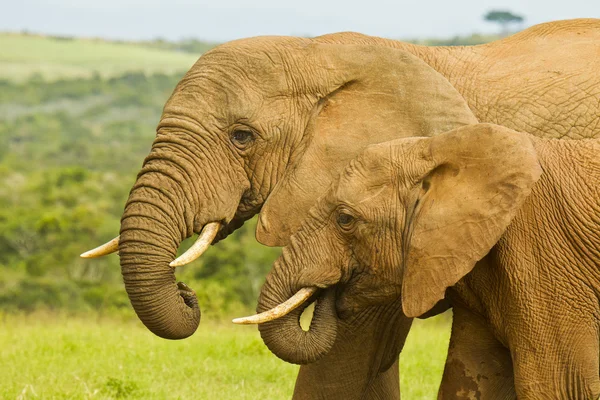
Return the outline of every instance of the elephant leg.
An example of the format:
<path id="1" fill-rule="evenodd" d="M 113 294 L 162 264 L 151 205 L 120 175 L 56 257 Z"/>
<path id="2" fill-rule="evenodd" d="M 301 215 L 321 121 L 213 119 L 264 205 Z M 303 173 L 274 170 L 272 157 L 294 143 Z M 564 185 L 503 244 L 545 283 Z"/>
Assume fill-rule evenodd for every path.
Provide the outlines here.
<path id="1" fill-rule="evenodd" d="M 594 323 L 581 319 L 568 321 L 556 319 L 546 319 L 550 321 L 545 328 L 539 327 L 531 330 L 528 336 L 517 341 L 519 345 L 511 349 L 514 366 L 515 387 L 519 399 L 598 399 L 600 395 L 599 344 L 598 326 Z"/>
<path id="2" fill-rule="evenodd" d="M 452 328 L 447 359 L 438 396 L 438 399 L 468 399 L 475 398 L 500 400 L 501 399 L 516 399 L 514 386 L 512 362 L 510 353 L 494 336 L 486 321 L 480 316 L 460 307 L 454 307 Z"/>

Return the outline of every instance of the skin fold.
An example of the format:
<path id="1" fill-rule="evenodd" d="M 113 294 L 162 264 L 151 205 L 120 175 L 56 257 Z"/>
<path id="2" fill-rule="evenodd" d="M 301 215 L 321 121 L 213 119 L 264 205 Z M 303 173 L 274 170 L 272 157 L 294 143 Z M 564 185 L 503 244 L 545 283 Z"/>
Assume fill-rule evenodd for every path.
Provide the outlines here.
<path id="1" fill-rule="evenodd" d="M 448 356 L 438 398 L 443 399 L 470 398 L 493 399 L 596 399 L 600 394 L 599 347 L 600 304 L 600 140 L 567 141 L 542 139 L 493 124 L 476 124 L 455 129 L 432 138 L 406 138 L 370 146 L 350 164 L 314 208 L 277 261 L 262 290 L 260 304 L 304 287 L 321 287 L 316 308 L 330 292 L 335 294 L 335 315 L 361 315 L 361 310 L 379 306 L 401 308 L 406 316 L 418 316 L 432 309 L 444 296 L 453 307 L 454 315 Z M 283 317 L 260 326 L 267 346 L 284 358 L 301 353 L 278 346 L 275 334 L 287 323 Z M 318 324 L 330 322 L 323 318 L 312 323 L 311 329 L 323 330 Z"/>
<path id="2" fill-rule="evenodd" d="M 267 245 L 284 245 L 314 203 L 348 162 L 367 146 L 405 136 L 432 136 L 461 126 L 481 121 L 497 123 L 541 137 L 590 138 L 598 134 L 600 79 L 597 63 L 600 52 L 600 20 L 586 19 L 542 24 L 491 44 L 469 47 L 425 47 L 352 33 L 333 34 L 311 39 L 288 37 L 260 37 L 228 42 L 204 54 L 182 79 L 164 108 L 155 140 L 132 189 L 121 220 L 119 251 L 125 287 L 138 318 L 155 334 L 170 339 L 181 339 L 193 334 L 200 321 L 200 310 L 193 290 L 177 282 L 171 263 L 182 240 L 200 232 L 207 223 L 221 222 L 224 226 L 215 240 L 221 240 L 253 216 L 259 213 L 258 240 Z M 364 398 L 398 398 L 397 357 L 412 320 L 400 314 L 376 307 L 359 317 L 360 325 L 339 324 L 335 337 L 354 342 L 348 349 L 359 349 L 367 337 L 384 337 L 389 339 L 370 342 L 372 354 L 389 354 L 389 348 L 397 353 L 388 360 L 380 356 L 360 365 L 350 362 L 355 356 L 342 344 L 334 343 L 324 359 L 331 360 L 327 365 L 346 365 L 347 369 L 328 370 L 324 362 L 301 367 L 295 398 L 328 398 L 343 390 Z M 377 319 L 394 319 L 395 334 Z"/>

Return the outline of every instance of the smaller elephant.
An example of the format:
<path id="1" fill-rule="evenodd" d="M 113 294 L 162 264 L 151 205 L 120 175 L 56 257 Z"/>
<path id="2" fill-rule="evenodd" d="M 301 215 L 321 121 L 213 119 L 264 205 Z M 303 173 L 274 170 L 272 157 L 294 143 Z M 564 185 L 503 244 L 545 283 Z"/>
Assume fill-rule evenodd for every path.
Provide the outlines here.
<path id="1" fill-rule="evenodd" d="M 448 356 L 439 393 L 440 398 L 505 398 L 534 399 L 597 398 L 600 394 L 599 362 L 600 282 L 600 140 L 567 141 L 541 139 L 490 123 L 465 126 L 430 138 L 406 138 L 371 146 L 354 159 L 312 211 L 275 264 L 260 294 L 258 311 L 271 310 L 249 319 L 258 323 L 264 341 L 275 354 L 287 360 L 326 353 L 336 334 L 336 323 L 361 309 L 377 304 L 395 304 L 409 317 L 422 316 L 444 298 L 453 306 L 453 323 Z M 301 330 L 297 320 L 304 307 L 316 299 L 315 315 L 308 333 Z"/>

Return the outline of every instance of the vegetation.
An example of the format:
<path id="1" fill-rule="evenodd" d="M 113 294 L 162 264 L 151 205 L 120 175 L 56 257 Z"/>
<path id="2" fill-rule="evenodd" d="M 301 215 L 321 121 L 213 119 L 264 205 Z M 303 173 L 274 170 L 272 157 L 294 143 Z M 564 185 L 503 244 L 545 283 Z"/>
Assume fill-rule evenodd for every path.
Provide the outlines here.
<path id="1" fill-rule="evenodd" d="M 442 38 L 444 39 L 437 38 L 419 39 L 409 40 L 408 42 L 421 45 L 432 46 L 460 46 L 475 45 L 487 43 L 501 38 L 499 37 L 501 36 L 495 35 L 474 34 L 467 36 L 457 36 L 450 38 Z"/>
<path id="2" fill-rule="evenodd" d="M 52 315 L 37 314 L 27 317 L 3 316 L 0 332 L 0 398 L 7 399 L 217 399 L 290 399 L 298 367 L 281 361 L 272 355 L 263 344 L 255 327 L 236 327 L 204 321 L 194 336 L 182 341 L 168 341 L 155 337 L 136 321 L 85 317 L 84 319 Z M 402 399 L 434 399 L 441 376 L 448 343 L 449 329 L 447 315 L 425 321 L 418 321 L 414 324 L 401 357 L 401 381 Z"/>

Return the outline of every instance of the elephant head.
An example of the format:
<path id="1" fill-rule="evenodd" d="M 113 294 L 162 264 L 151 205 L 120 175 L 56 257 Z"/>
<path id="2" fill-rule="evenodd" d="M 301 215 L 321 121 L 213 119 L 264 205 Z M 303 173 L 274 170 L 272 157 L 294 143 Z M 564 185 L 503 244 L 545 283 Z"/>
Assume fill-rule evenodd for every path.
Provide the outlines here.
<path id="1" fill-rule="evenodd" d="M 445 290 L 466 275 L 494 246 L 519 210 L 541 173 L 534 147 L 528 136 L 497 125 L 477 124 L 453 130 L 431 138 L 406 138 L 370 146 L 349 164 L 324 197 L 317 203 L 276 262 L 261 291 L 258 311 L 268 310 L 283 303 L 279 308 L 241 322 L 263 322 L 259 327 L 264 341 L 274 353 L 285 360 L 302 363 L 315 361 L 330 350 L 338 321 L 369 307 L 393 304 L 408 317 L 420 316 L 444 298 Z M 316 298 L 316 315 L 307 333 L 298 326 L 298 310 Z M 304 294 L 303 299 L 292 299 L 295 293 Z"/>
<path id="2" fill-rule="evenodd" d="M 98 256 L 118 248 L 126 288 L 134 309 L 144 324 L 157 335 L 172 339 L 184 338 L 192 334 L 199 324 L 200 313 L 193 291 L 181 283 L 177 284 L 172 266 L 180 265 L 198 256 L 210 243 L 223 238 L 260 210 L 260 221 L 257 236 L 264 244 L 277 245 L 284 243 L 316 200 L 346 163 L 368 144 L 386 141 L 399 136 L 428 136 L 476 121 L 463 99 L 448 81 L 417 57 L 401 50 L 375 46 L 327 44 L 308 39 L 285 37 L 260 37 L 231 42 L 217 47 L 202 56 L 179 83 L 164 108 L 155 140 L 132 189 L 122 217 L 120 238 L 85 255 Z M 201 237 L 190 253 L 173 262 L 178 246 L 183 239 L 201 231 Z"/>

